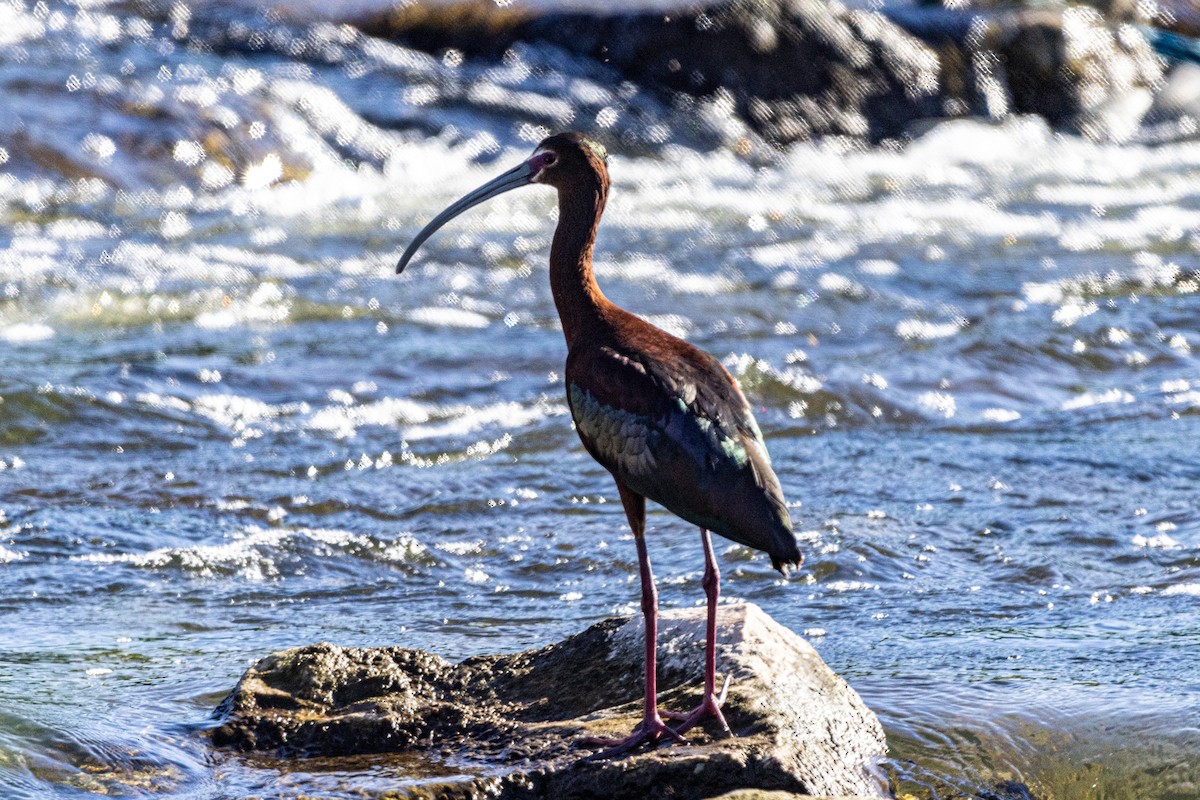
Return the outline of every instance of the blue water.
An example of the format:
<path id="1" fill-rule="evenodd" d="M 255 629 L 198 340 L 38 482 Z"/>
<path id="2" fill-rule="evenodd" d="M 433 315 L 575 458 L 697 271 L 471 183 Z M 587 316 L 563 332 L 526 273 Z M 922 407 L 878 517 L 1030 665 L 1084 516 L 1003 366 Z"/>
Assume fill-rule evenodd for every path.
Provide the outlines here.
<path id="1" fill-rule="evenodd" d="M 611 298 L 721 357 L 751 397 L 793 512 L 807 564 L 784 582 L 761 554 L 718 540 L 727 599 L 753 601 L 808 638 L 883 719 L 901 787 L 920 796 L 970 796 L 1004 781 L 1025 782 L 1037 798 L 1184 798 L 1200 793 L 1200 511 L 1194 488 L 1199 477 L 1200 143 L 1114 147 L 1056 135 L 1037 120 L 943 123 L 901 148 L 805 144 L 768 159 L 738 156 L 754 138 L 718 107 L 679 110 L 555 51 L 520 48 L 498 65 L 426 56 L 331 25 L 309 31 L 246 16 L 230 27 L 196 13 L 145 19 L 122 7 L 0 6 L 0 681 L 0 794 L 6 797 L 350 797 L 396 785 L 410 773 L 402 761 L 290 766 L 212 752 L 202 735 L 215 705 L 247 666 L 271 650 L 314 642 L 423 647 L 452 658 L 544 645 L 612 614 L 637 613 L 636 557 L 611 480 L 580 448 L 560 383 L 565 351 L 544 271 L 555 211 L 551 193 L 535 188 L 502 196 L 438 233 L 401 279 L 391 272 L 400 249 L 443 206 L 526 155 L 549 128 L 587 128 L 609 138 L 614 188 L 597 247 L 598 277 Z M 648 538 L 664 606 L 700 604 L 702 556 L 695 530 L 654 509 Z"/>

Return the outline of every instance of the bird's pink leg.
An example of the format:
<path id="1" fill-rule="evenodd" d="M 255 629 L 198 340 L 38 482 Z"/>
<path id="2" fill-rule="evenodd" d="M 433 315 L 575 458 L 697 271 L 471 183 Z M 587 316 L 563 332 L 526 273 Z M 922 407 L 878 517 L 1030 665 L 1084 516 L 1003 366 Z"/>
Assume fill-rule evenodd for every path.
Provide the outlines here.
<path id="1" fill-rule="evenodd" d="M 713 715 L 724 732 L 731 733 L 721 710 L 728 687 L 728 678 L 718 696 L 715 689 L 716 675 L 716 655 L 715 651 L 716 625 L 716 614 L 719 595 L 720 575 L 708 530 L 701 528 L 701 536 L 704 549 L 706 566 L 702 582 L 707 598 L 705 684 L 702 703 L 687 715 L 668 715 L 682 718 L 683 722 L 674 730 L 681 734 L 693 727 L 706 715 Z"/>
<path id="2" fill-rule="evenodd" d="M 587 743 L 609 748 L 588 758 L 601 759 L 626 753 L 644 742 L 654 744 L 665 739 L 685 742 L 682 736 L 664 723 L 657 710 L 656 668 L 657 614 L 657 594 L 644 536 L 645 498 L 618 484 L 622 501 L 634 535 L 638 554 L 642 596 L 641 606 L 645 622 L 645 687 L 643 713 L 643 720 L 630 736 L 624 739 L 588 739 Z"/>

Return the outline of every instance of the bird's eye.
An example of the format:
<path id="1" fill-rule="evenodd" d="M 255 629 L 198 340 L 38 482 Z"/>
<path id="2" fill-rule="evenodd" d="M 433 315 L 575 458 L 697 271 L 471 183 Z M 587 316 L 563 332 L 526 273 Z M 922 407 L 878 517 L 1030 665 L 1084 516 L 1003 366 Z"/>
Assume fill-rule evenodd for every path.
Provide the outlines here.
<path id="1" fill-rule="evenodd" d="M 545 166 L 550 166 L 554 165 L 558 161 L 558 157 L 555 153 L 551 152 L 546 152 L 543 157 L 543 162 Z"/>

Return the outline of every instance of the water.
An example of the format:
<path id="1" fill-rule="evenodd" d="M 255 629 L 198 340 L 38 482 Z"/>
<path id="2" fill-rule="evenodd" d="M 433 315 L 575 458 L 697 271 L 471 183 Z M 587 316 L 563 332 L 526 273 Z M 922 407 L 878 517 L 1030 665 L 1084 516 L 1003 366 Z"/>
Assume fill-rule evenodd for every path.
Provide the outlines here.
<path id="1" fill-rule="evenodd" d="M 1010 780 L 1045 798 L 1190 798 L 1200 793 L 1200 652 L 1199 362 L 1200 145 L 1104 146 L 1054 135 L 1036 120 L 943 123 L 907 145 L 866 150 L 835 141 L 772 155 L 718 105 L 677 108 L 552 50 L 516 49 L 500 66 L 422 55 L 333 26 L 305 29 L 212 8 L 140 17 L 123 6 L 0 4 L 0 691 L 0 794 L 13 798 L 354 796 L 412 778 L 400 759 L 293 766 L 211 752 L 202 736 L 213 708 L 246 666 L 271 650 L 323 640 L 349 645 L 406 644 L 456 658 L 548 644 L 608 615 L 637 612 L 636 558 L 610 478 L 584 454 L 570 425 L 561 384 L 564 348 L 543 267 L 556 212 L 549 192 L 534 188 L 501 196 L 438 234 L 401 279 L 391 273 L 401 247 L 442 206 L 525 156 L 548 128 L 607 130 L 614 186 L 597 249 L 599 277 L 610 297 L 723 358 L 751 397 L 793 510 L 808 562 L 789 583 L 760 554 L 718 542 L 728 599 L 753 601 L 809 639 L 884 720 L 900 787 L 922 797 L 974 796 Z M 652 510 L 649 540 L 664 606 L 700 604 L 702 555 L 694 529 Z"/>

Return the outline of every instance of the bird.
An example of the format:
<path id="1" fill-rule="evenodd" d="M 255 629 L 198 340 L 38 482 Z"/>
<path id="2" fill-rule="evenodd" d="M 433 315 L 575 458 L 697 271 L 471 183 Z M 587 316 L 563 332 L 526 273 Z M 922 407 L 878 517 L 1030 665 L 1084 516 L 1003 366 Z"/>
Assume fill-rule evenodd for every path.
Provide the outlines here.
<path id="1" fill-rule="evenodd" d="M 401 274 L 423 243 L 450 220 L 495 196 L 528 185 L 544 185 L 557 190 L 559 214 L 549 253 L 549 282 L 567 346 L 565 378 L 566 397 L 578 436 L 587 452 L 612 474 L 637 547 L 645 632 L 645 676 L 642 720 L 627 738 L 587 742 L 607 748 L 594 757 L 616 757 L 643 745 L 685 741 L 682 735 L 711 714 L 727 736 L 731 732 L 721 709 L 729 682 L 716 692 L 715 639 L 720 576 L 709 531 L 768 554 L 773 567 L 783 573 L 802 564 L 787 505 L 753 412 L 740 387 L 717 358 L 612 303 L 597 285 L 593 264 L 593 247 L 610 188 L 605 147 L 580 132 L 562 132 L 543 139 L 528 159 L 452 203 L 419 231 L 398 262 L 396 272 Z M 704 691 L 701 703 L 691 712 L 660 715 L 657 706 L 656 665 L 658 597 L 645 538 L 645 511 L 647 498 L 699 528 L 705 563 L 702 583 L 707 601 Z M 680 721 L 674 728 L 663 717 Z"/>

